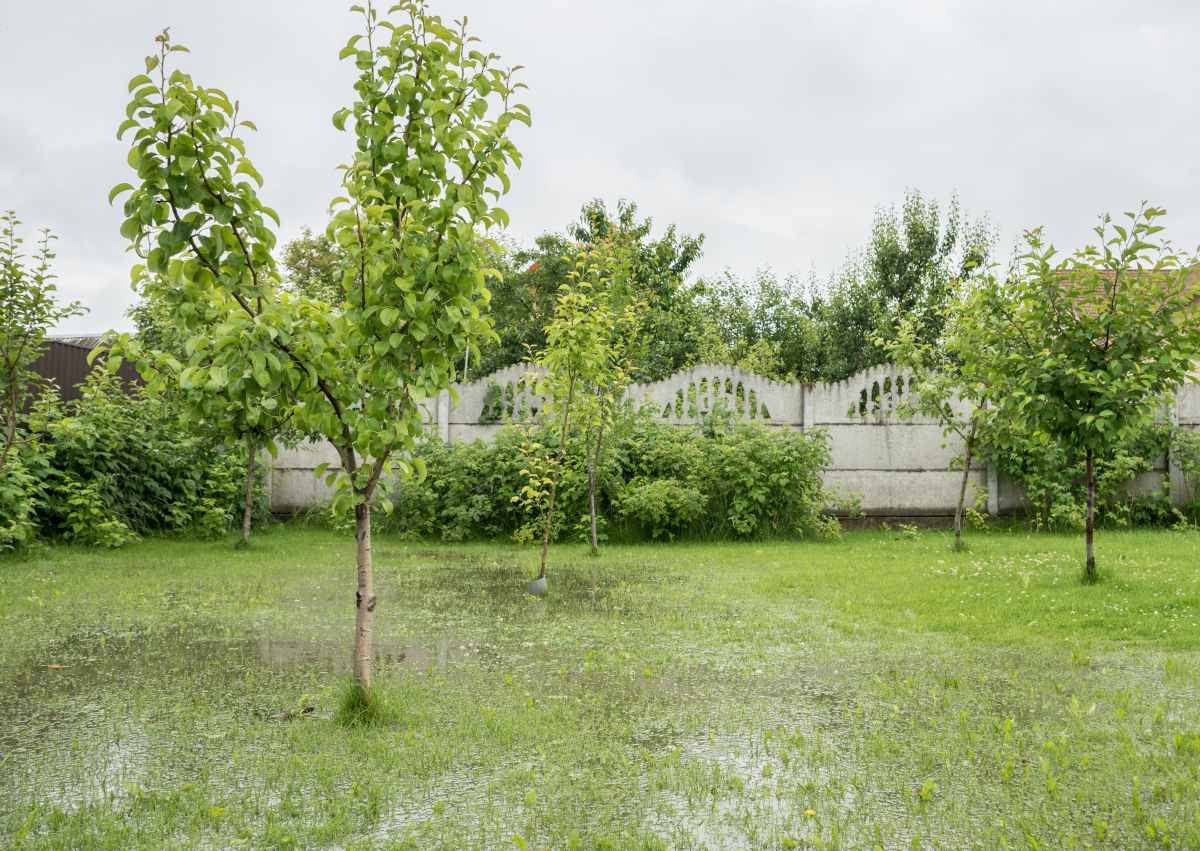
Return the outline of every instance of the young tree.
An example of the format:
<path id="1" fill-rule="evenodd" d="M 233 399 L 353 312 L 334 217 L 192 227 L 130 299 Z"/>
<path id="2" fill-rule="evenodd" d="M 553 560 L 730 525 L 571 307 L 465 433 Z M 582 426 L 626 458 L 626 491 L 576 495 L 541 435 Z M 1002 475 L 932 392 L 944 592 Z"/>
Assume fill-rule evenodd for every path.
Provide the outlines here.
<path id="1" fill-rule="evenodd" d="M 546 346 L 538 355 L 537 364 L 542 370 L 531 377 L 534 391 L 545 399 L 545 415 L 559 436 L 554 456 L 540 459 L 543 446 L 526 443 L 528 484 L 521 491 L 525 510 L 543 514 L 539 572 L 533 583 L 544 583 L 559 482 L 565 466 L 568 439 L 572 426 L 587 436 L 587 457 L 593 536 L 595 536 L 595 471 L 602 438 L 602 417 L 610 403 L 604 394 L 611 394 L 609 383 L 615 381 L 612 340 L 617 327 L 612 305 L 612 254 L 610 244 L 575 247 L 566 281 L 560 288 L 553 317 L 546 327 Z M 583 416 L 584 423 L 573 422 L 572 415 Z M 538 588 L 531 584 L 530 588 L 544 594 L 544 584 Z"/>
<path id="2" fill-rule="evenodd" d="M 586 382 L 577 420 L 583 432 L 588 485 L 589 527 L 591 555 L 599 555 L 598 504 L 599 479 L 606 437 L 617 422 L 634 366 L 631 353 L 637 344 L 641 323 L 648 304 L 630 293 L 628 283 L 632 254 L 629 244 L 618 237 L 608 239 L 593 248 L 592 255 L 602 265 L 584 270 L 594 281 L 591 320 L 600 330 L 593 362 L 583 377 Z"/>
<path id="3" fill-rule="evenodd" d="M 508 187 L 508 168 L 521 160 L 508 134 L 513 121 L 529 122 L 528 108 L 509 101 L 520 86 L 494 55 L 476 48 L 463 20 L 449 27 L 417 0 L 394 5 L 397 21 L 382 18 L 372 5 L 351 7 L 363 17 L 365 32 L 351 38 L 340 56 L 353 59 L 358 70 L 354 104 L 333 116 L 336 127 L 353 126 L 356 153 L 343 170 L 345 197 L 337 199 L 329 235 L 350 255 L 342 280 L 343 307 L 283 290 L 272 250 L 276 238 L 267 220 L 278 218 L 257 196 L 262 182 L 235 130 L 254 125 L 239 119 L 237 103 L 220 90 L 197 85 L 188 74 L 164 66 L 178 47 L 163 33 L 158 54 L 147 59 L 147 73 L 133 78 L 126 130 L 136 130 L 129 160 L 140 182 L 116 187 L 112 195 L 131 189 L 122 230 L 147 262 L 134 268 L 136 282 L 154 275 L 159 296 L 194 323 L 187 362 L 179 373 L 181 386 L 228 387 L 230 394 L 279 386 L 276 406 L 288 406 L 298 429 L 326 437 L 337 450 L 340 466 L 327 476 L 335 486 L 334 507 L 353 507 L 357 527 L 354 675 L 358 695 L 371 699 L 374 594 L 371 523 L 372 503 L 388 506 L 383 489 L 391 475 L 414 473 L 408 454 L 423 432 L 422 406 L 451 384 L 460 357 L 490 331 L 480 231 L 507 224 L 507 214 L 493 203 Z M 248 375 L 237 370 L 247 353 L 254 363 Z M 206 319 L 216 311 L 223 319 L 216 325 Z"/>
<path id="4" fill-rule="evenodd" d="M 18 235 L 19 221 L 14 210 L 0 214 L 0 391 L 3 420 L 3 434 L 0 440 L 0 474 L 4 471 L 10 455 L 19 441 L 19 423 L 37 383 L 37 376 L 29 369 L 44 351 L 46 333 L 60 321 L 85 312 L 78 302 L 60 304 L 56 297 L 55 276 L 52 272 L 54 236 L 44 229 L 32 258 L 28 261 L 20 249 L 23 241 Z"/>
<path id="5" fill-rule="evenodd" d="M 1085 582 L 1098 579 L 1094 554 L 1094 524 L 1096 493 L 1095 461 L 1118 448 L 1163 411 L 1166 395 L 1184 381 L 1200 356 L 1200 323 L 1196 322 L 1200 295 L 1199 257 L 1179 252 L 1159 237 L 1164 209 L 1143 205 L 1138 211 L 1126 213 L 1124 225 L 1103 216 L 1094 231 L 1099 239 L 1062 262 L 1037 229 L 1027 233 L 1022 272 L 1006 286 L 997 284 L 981 288 L 970 309 L 977 311 L 982 335 L 993 349 L 981 362 L 981 376 L 993 389 L 992 401 L 1000 416 L 1034 434 L 1043 433 L 1086 460 Z"/>
<path id="6" fill-rule="evenodd" d="M 934 341 L 921 340 L 919 323 L 911 318 L 901 323 L 895 341 L 879 340 L 895 363 L 910 370 L 909 391 L 899 408 L 902 416 L 924 415 L 936 420 L 946 438 L 955 437 L 961 442 L 962 452 L 951 465 L 961 465 L 962 472 L 954 519 L 954 549 L 959 552 L 965 548 L 962 539 L 964 509 L 971 464 L 976 452 L 978 438 L 986 422 L 992 388 L 987 376 L 989 349 L 985 326 L 976 321 L 980 314 L 972 310 L 970 299 L 951 296 L 946 309 L 947 315 L 940 338 Z"/>

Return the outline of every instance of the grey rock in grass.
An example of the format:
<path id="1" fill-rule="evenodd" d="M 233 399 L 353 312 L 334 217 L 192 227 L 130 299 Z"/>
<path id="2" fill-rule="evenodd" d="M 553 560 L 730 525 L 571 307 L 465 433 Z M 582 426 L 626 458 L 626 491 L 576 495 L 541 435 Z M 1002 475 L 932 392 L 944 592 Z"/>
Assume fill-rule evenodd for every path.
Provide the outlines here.
<path id="1" fill-rule="evenodd" d="M 547 578 L 544 576 L 531 581 L 526 584 L 526 592 L 530 595 L 538 597 L 542 597 L 546 595 L 548 591 Z"/>

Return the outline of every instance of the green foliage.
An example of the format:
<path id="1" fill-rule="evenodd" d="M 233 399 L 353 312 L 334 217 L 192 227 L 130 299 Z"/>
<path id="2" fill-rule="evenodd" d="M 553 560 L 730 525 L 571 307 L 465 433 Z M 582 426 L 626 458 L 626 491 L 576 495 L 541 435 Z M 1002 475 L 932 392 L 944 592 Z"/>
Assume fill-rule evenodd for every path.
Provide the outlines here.
<path id="1" fill-rule="evenodd" d="M 117 548 L 137 540 L 137 535 L 122 521 L 111 515 L 105 507 L 103 492 L 106 488 L 102 488 L 99 480 L 84 482 L 72 477 L 66 477 L 56 490 L 56 509 L 61 512 L 60 529 L 63 537 L 68 543 L 109 548 Z"/>
<path id="2" fill-rule="evenodd" d="M 1200 490 L 1200 431 L 1188 429 L 1178 428 L 1171 434 L 1170 451 L 1170 457 L 1179 467 L 1186 483 L 1194 497 Z"/>
<path id="3" fill-rule="evenodd" d="M 480 356 L 472 359 L 472 375 L 483 375 L 528 360 L 547 346 L 546 329 L 553 319 L 561 286 L 569 280 L 578 246 L 591 247 L 604 243 L 624 245 L 627 255 L 619 302 L 641 302 L 639 333 L 628 342 L 632 380 L 654 381 L 699 363 L 727 362 L 776 379 L 834 381 L 887 359 L 886 344 L 896 338 L 901 322 L 909 321 L 919 342 L 928 343 L 938 338 L 954 280 L 971 277 L 986 266 L 995 238 L 987 219 L 972 221 L 964 217 L 955 198 L 945 208 L 911 190 L 900 206 L 877 209 L 868 246 L 828 281 L 781 279 L 764 269 L 745 279 L 726 273 L 692 282 L 685 280 L 701 253 L 704 237 L 680 234 L 673 225 L 655 235 L 651 218 L 641 218 L 636 204 L 621 200 L 614 211 L 598 199 L 584 205 L 578 220 L 561 232 L 545 233 L 529 248 L 496 245 L 488 261 L 501 275 L 492 288 L 491 308 L 499 336 L 481 343 Z M 298 278 L 309 279 L 311 266 L 330 271 L 336 262 L 313 237 L 294 242 L 300 257 Z"/>
<path id="4" fill-rule="evenodd" d="M 771 378 L 811 380 L 819 370 L 819 331 L 807 292 L 791 280 L 780 282 L 770 271 L 762 270 L 747 282 L 728 272 L 715 278 L 698 281 L 688 292 L 695 342 L 688 365 L 704 363 L 731 364 Z"/>
<path id="5" fill-rule="evenodd" d="M 746 281 L 729 273 L 701 281 L 687 290 L 687 300 L 676 309 L 688 329 L 689 341 L 683 365 L 711 362 L 731 363 L 775 379 L 812 381 L 839 381 L 863 369 L 889 360 L 889 348 L 906 325 L 915 344 L 932 345 L 939 339 L 953 295 L 953 281 L 974 276 L 991 254 L 994 235 L 986 220 L 965 221 L 955 198 L 944 215 L 937 203 L 911 190 L 898 211 L 895 207 L 878 208 L 868 246 L 826 282 L 781 280 L 765 269 Z"/>
<path id="6" fill-rule="evenodd" d="M 1178 252 L 1160 238 L 1162 209 L 1145 206 L 1125 216 L 1126 224 L 1116 224 L 1105 215 L 1095 229 L 1098 240 L 1062 262 L 1037 230 L 1026 233 L 1027 246 L 1019 273 L 1005 285 L 988 278 L 974 292 L 968 305 L 978 328 L 980 379 L 993 388 L 994 417 L 1007 425 L 993 443 L 1012 435 L 1030 435 L 1051 451 L 1062 451 L 1069 462 L 1083 456 L 1088 494 L 1102 478 L 1094 470 L 1099 459 L 1124 467 L 1116 477 L 1125 481 L 1137 465 L 1119 454 L 1162 413 L 1168 395 L 1185 380 L 1200 355 L 1200 326 L 1196 321 L 1195 258 Z M 1094 517 L 1091 497 L 1087 501 L 1088 555 L 1085 577 L 1092 582 L 1096 576 L 1090 532 Z"/>
<path id="7" fill-rule="evenodd" d="M 628 253 L 620 301 L 644 302 L 641 333 L 637 336 L 634 354 L 635 380 L 658 380 L 689 364 L 696 341 L 685 278 L 701 254 L 703 237 L 680 234 L 673 224 L 658 234 L 653 234 L 653 219 L 640 217 L 637 204 L 622 199 L 612 211 L 599 198 L 583 205 L 579 217 L 562 232 L 539 235 L 532 248 L 512 250 L 497 265 L 505 274 L 493 287 L 492 309 L 499 339 L 481 347 L 482 359 L 477 362 L 476 374 L 485 375 L 509 365 L 525 361 L 546 347 L 546 327 L 553 317 L 560 287 L 568 280 L 576 247 L 604 243 L 625 245 Z"/>
<path id="8" fill-rule="evenodd" d="M 20 223 L 14 211 L 7 211 L 0 216 L 0 430 L 0 476 L 4 476 L 6 466 L 22 436 L 22 416 L 39 381 L 30 368 L 45 350 L 45 334 L 60 321 L 84 312 L 78 303 L 59 304 L 56 298 L 55 276 L 52 271 L 54 235 L 44 229 L 32 258 L 26 258 L 22 251 L 23 239 L 17 234 Z M 22 474 L 14 472 L 12 481 L 0 481 L 0 488 L 14 493 L 22 487 L 17 480 Z M 20 537 L 15 530 L 22 524 L 13 519 L 13 541 Z M 17 501 L 12 503 L 12 518 L 20 514 Z"/>
<path id="9" fill-rule="evenodd" d="M 340 305 L 344 298 L 342 282 L 348 260 L 346 252 L 338 246 L 327 233 L 314 234 L 310 228 L 302 228 L 301 236 L 285 244 L 281 260 L 285 271 L 284 286 L 290 290 L 315 300 L 332 305 Z"/>
<path id="10" fill-rule="evenodd" d="M 688 528 L 699 519 L 706 506 L 705 496 L 700 490 L 673 479 L 633 480 L 621 493 L 618 511 L 622 517 L 635 522 L 650 532 L 651 538 L 656 539 L 665 536 L 672 540 L 677 531 Z"/>
<path id="11" fill-rule="evenodd" d="M 639 416 L 615 428 L 597 476 L 599 507 L 611 536 L 626 538 L 685 536 L 718 539 L 833 534 L 837 522 L 823 515 L 830 499 L 821 487 L 821 472 L 829 461 L 826 435 L 741 424 L 716 432 L 659 424 Z M 507 536 L 528 540 L 543 530 L 526 511 L 526 499 L 545 500 L 547 462 L 555 459 L 558 433 L 545 421 L 527 432 L 514 426 L 501 429 L 492 441 L 445 445 L 438 441 L 425 442 L 416 450 L 427 471 L 426 477 L 396 483 L 396 511 L 380 525 L 409 537 L 450 541 Z M 553 541 L 574 537 L 576 519 L 588 515 L 587 441 L 578 433 L 568 440 L 561 465 L 552 468 L 558 477 L 556 521 L 550 530 Z"/>
<path id="12" fill-rule="evenodd" d="M 644 303 L 631 300 L 629 289 L 629 265 L 633 252 L 628 238 L 604 236 L 573 248 L 566 282 L 560 288 L 553 317 L 546 327 L 546 346 L 536 359 L 541 371 L 533 376 L 534 391 L 546 400 L 545 413 L 558 432 L 556 455 L 542 455 L 539 444 L 526 444 L 526 474 L 529 479 L 518 500 L 530 517 L 541 514 L 544 518 L 540 577 L 544 573 L 547 548 L 556 519 L 554 511 L 568 437 L 575 433 L 583 435 L 589 494 L 589 515 L 593 554 L 598 550 L 598 516 L 595 493 L 605 434 L 611 428 L 629 379 L 629 341 L 635 339 Z"/>
<path id="13" fill-rule="evenodd" d="M 832 531 L 837 523 L 821 513 L 827 503 L 820 475 L 829 462 L 829 437 L 823 432 L 770 431 L 766 426 L 741 424 L 731 431 L 714 437 L 706 467 L 708 510 L 703 518 L 710 524 L 709 535 L 750 538 L 783 535 L 825 534 Z"/>
<path id="14" fill-rule="evenodd" d="M 15 453 L 0 471 L 0 553 L 22 549 L 32 541 L 36 534 L 36 524 L 34 516 L 37 483 L 32 474 L 26 468 L 20 453 Z"/>
<path id="15" fill-rule="evenodd" d="M 1055 263 L 1056 251 L 1035 231 L 1028 232 L 1023 274 L 1005 288 L 990 287 L 984 290 L 983 315 L 993 322 L 1007 352 L 991 370 L 1008 393 L 996 394 L 1017 418 L 1079 450 L 1099 453 L 1126 440 L 1131 433 L 1151 422 L 1160 413 L 1165 395 L 1185 380 L 1200 351 L 1200 333 L 1193 316 L 1196 295 L 1190 279 L 1193 259 L 1174 252 L 1168 243 L 1153 241 L 1163 228 L 1155 222 L 1165 213 L 1159 208 L 1147 207 L 1127 215 L 1128 226 L 1114 225 L 1106 215 L 1095 230 L 1101 245 L 1084 248 L 1064 262 Z"/>
<path id="16" fill-rule="evenodd" d="M 819 328 L 818 380 L 836 381 L 887 359 L 886 346 L 906 319 L 912 324 L 918 342 L 931 343 L 939 338 L 945 318 L 945 309 L 953 281 L 966 279 L 985 266 L 996 238 L 987 220 L 964 221 L 956 198 L 952 198 L 944 219 L 938 203 L 910 189 L 900 208 L 886 207 L 877 210 L 869 244 L 861 256 L 847 265 L 813 301 L 811 312 Z"/>
<path id="17" fill-rule="evenodd" d="M 236 132 L 255 127 L 239 117 L 238 104 L 218 89 L 198 85 L 182 70 L 167 71 L 167 59 L 180 50 L 163 31 L 157 55 L 146 58 L 146 74 L 131 79 L 128 118 L 117 133 L 135 130 L 129 160 L 138 182 L 115 187 L 110 198 L 129 190 L 122 233 L 148 262 L 135 268 L 134 280 L 154 301 L 167 305 L 187 333 L 186 362 L 161 357 L 182 390 L 202 390 L 253 428 L 288 419 L 300 433 L 327 438 L 338 451 L 338 468 L 317 471 L 334 485 L 334 511 L 354 507 L 358 540 L 354 680 L 363 689 L 371 688 L 371 614 L 375 609 L 370 548 L 372 502 L 390 508 L 379 484 L 414 473 L 409 451 L 423 434 L 423 407 L 454 381 L 458 364 L 490 333 L 486 231 L 506 226 L 509 215 L 496 203 L 509 187 L 508 167 L 520 165 L 520 155 L 508 134 L 514 122 L 531 123 L 528 107 L 512 101 L 522 87 L 495 54 L 475 48 L 464 18 L 448 26 L 419 0 L 401 0 L 382 17 L 371 1 L 351 8 L 362 17 L 364 31 L 351 37 L 338 56 L 352 60 L 357 73 L 354 102 L 333 114 L 333 124 L 353 138 L 352 159 L 341 168 L 343 195 L 331 201 L 330 250 L 344 254 L 338 291 L 285 289 L 272 251 L 280 218 L 258 198 L 263 181 Z"/>
<path id="18" fill-rule="evenodd" d="M 507 213 L 494 203 L 509 188 L 508 168 L 521 162 L 508 133 L 513 122 L 529 123 L 529 109 L 511 99 L 523 87 L 493 54 L 474 49 L 464 20 L 450 28 L 418 2 L 405 2 L 393 7 L 401 22 L 380 21 L 371 5 L 362 10 L 367 33 L 351 38 L 341 56 L 352 58 L 359 72 L 355 104 L 334 114 L 334 126 L 353 129 L 355 157 L 342 171 L 346 197 L 334 200 L 335 215 L 327 233 L 348 257 L 342 281 L 344 306 L 340 313 L 309 317 L 327 324 L 316 330 L 329 354 L 321 356 L 336 403 L 334 412 L 311 419 L 311 424 L 342 445 L 350 434 L 354 450 L 375 461 L 353 484 L 358 501 L 367 497 L 396 450 L 411 445 L 421 432 L 421 401 L 434 398 L 455 377 L 458 363 L 492 332 L 486 311 L 490 295 L 484 281 L 495 274 L 485 265 L 491 251 L 477 231 L 507 225 Z"/>
<path id="19" fill-rule="evenodd" d="M 0 492 L 0 525 L 9 549 L 32 538 L 34 528 L 47 537 L 60 535 L 68 541 L 103 546 L 119 546 L 143 534 L 179 532 L 202 538 L 219 537 L 228 531 L 240 504 L 242 490 L 240 446 L 224 446 L 196 432 L 182 408 L 163 397 L 140 391 L 132 395 L 123 392 L 118 377 L 99 369 L 88 376 L 79 399 L 64 405 L 54 395 L 43 398 L 28 416 L 29 439 Z M 264 490 L 259 482 L 254 505 L 259 517 L 268 517 Z"/>
<path id="20" fill-rule="evenodd" d="M 417 451 L 428 472 L 423 479 L 413 479 L 397 483 L 394 513 L 383 521 L 385 528 L 398 530 L 411 537 L 455 541 L 478 537 L 490 538 L 514 532 L 525 523 L 524 515 L 514 501 L 524 483 L 522 450 L 523 435 L 517 428 L 501 429 L 492 442 L 481 441 L 448 445 L 436 440 L 422 444 Z"/>
<path id="21" fill-rule="evenodd" d="M 1070 450 L 1043 433 L 1032 434 L 1008 428 L 996 417 L 981 434 L 981 450 L 1000 470 L 1014 479 L 1023 489 L 1027 497 L 1030 522 L 1035 529 L 1080 531 L 1084 529 L 1086 517 L 1086 464 L 1081 452 Z M 1165 424 L 1150 423 L 1127 436 L 1126 441 L 1095 460 L 1097 524 L 1112 527 L 1136 525 L 1170 525 L 1178 519 L 1166 491 L 1166 481 L 1160 491 L 1140 495 L 1133 487 L 1135 478 L 1154 469 L 1175 439 Z"/>
<path id="22" fill-rule="evenodd" d="M 575 246 L 566 282 L 560 287 L 553 317 L 546 327 L 546 348 L 539 354 L 538 363 L 545 371 L 535 378 L 535 392 L 547 398 L 547 414 L 562 421 L 570 415 L 569 400 L 576 403 L 586 431 L 602 413 L 594 403 L 601 397 L 611 397 L 614 388 L 624 389 L 627 377 L 625 341 L 636 333 L 638 303 L 625 300 L 622 290 L 626 283 L 628 257 L 625 246 L 606 241 Z"/>
<path id="23" fill-rule="evenodd" d="M 479 421 L 483 423 L 495 423 L 500 421 L 504 413 L 504 401 L 502 388 L 494 382 L 488 382 L 482 403 Z"/>

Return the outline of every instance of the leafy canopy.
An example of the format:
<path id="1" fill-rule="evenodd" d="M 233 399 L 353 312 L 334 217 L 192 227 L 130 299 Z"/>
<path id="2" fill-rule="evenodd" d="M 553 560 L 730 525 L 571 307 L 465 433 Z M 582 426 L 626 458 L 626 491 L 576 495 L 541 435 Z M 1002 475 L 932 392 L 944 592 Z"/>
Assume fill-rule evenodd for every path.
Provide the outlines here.
<path id="1" fill-rule="evenodd" d="M 21 224 L 14 211 L 6 211 L 0 218 L 0 414 L 3 418 L 3 436 L 0 442 L 0 470 L 2 470 L 17 439 L 18 419 L 27 406 L 36 379 L 30 368 L 44 351 L 47 332 L 62 320 L 85 312 L 78 302 L 62 304 L 57 301 L 55 279 L 52 269 L 54 236 L 47 230 L 43 230 L 31 260 L 24 255 L 18 229 Z"/>
<path id="2" fill-rule="evenodd" d="M 1196 255 L 1182 254 L 1161 238 L 1163 209 L 1147 206 L 1126 214 L 1122 225 L 1105 215 L 1094 230 L 1099 240 L 1061 261 L 1038 229 L 1027 233 L 1021 273 L 1005 286 L 994 281 L 978 289 L 971 307 L 980 318 L 981 378 L 998 388 L 992 403 L 1009 421 L 1023 423 L 1030 432 L 1048 434 L 1069 448 L 1101 455 L 1146 425 L 1161 412 L 1165 396 L 1185 380 L 1200 355 L 1200 324 L 1196 323 L 1200 289 Z"/>
<path id="3" fill-rule="evenodd" d="M 128 191 L 122 232 L 145 262 L 134 267 L 134 280 L 149 296 L 167 306 L 191 332 L 177 376 L 181 386 L 219 390 L 249 411 L 288 404 L 299 429 L 327 437 L 338 449 L 342 469 L 331 474 L 342 500 L 366 502 L 392 467 L 408 468 L 396 452 L 410 447 L 421 433 L 422 405 L 451 383 L 459 357 L 489 333 L 483 230 L 507 223 L 507 214 L 494 203 L 508 187 L 507 169 L 521 160 L 507 133 L 513 121 L 530 122 L 527 107 L 509 101 L 521 85 L 493 54 L 475 50 L 464 20 L 448 27 L 417 1 L 393 6 L 398 22 L 381 18 L 373 6 L 352 8 L 363 16 L 365 32 L 352 37 L 341 53 L 359 69 L 353 105 L 334 114 L 334 125 L 353 133 L 355 154 L 342 168 L 344 195 L 336 200 L 328 237 L 346 254 L 339 304 L 284 288 L 273 253 L 278 216 L 258 198 L 262 182 L 238 133 L 255 129 L 225 92 L 198 84 L 182 70 L 167 71 L 168 60 L 182 49 L 162 33 L 159 54 L 146 59 L 146 72 L 129 82 L 132 96 L 120 134 L 135 131 L 129 159 L 139 183 L 115 186 L 112 197 Z"/>

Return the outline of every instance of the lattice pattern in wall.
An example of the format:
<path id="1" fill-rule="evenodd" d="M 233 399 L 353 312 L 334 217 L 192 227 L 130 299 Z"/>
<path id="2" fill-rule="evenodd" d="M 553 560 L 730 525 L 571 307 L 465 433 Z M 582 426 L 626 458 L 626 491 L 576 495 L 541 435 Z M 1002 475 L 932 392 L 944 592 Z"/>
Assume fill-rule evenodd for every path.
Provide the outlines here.
<path id="1" fill-rule="evenodd" d="M 639 408 L 648 408 L 656 418 L 675 423 L 695 423 L 720 408 L 738 418 L 754 421 L 795 424 L 800 423 L 803 392 L 802 385 L 770 381 L 760 376 L 732 367 L 716 365 L 702 365 L 655 383 L 630 386 L 626 396 Z"/>
<path id="2" fill-rule="evenodd" d="M 859 391 L 858 399 L 850 405 L 847 416 L 853 418 L 883 418 L 894 414 L 904 400 L 906 391 L 911 395 L 915 390 L 915 380 L 912 376 L 900 375 L 887 375 L 882 378 L 866 376 L 866 382 Z"/>
<path id="3" fill-rule="evenodd" d="M 770 419 L 770 413 L 765 401 L 759 401 L 757 392 L 754 388 L 747 389 L 744 382 L 715 376 L 701 378 L 677 389 L 673 400 L 669 400 L 663 407 L 661 412 L 657 411 L 657 403 L 650 404 L 662 419 L 692 420 L 700 418 L 721 407 L 737 416 L 752 419 Z"/>

